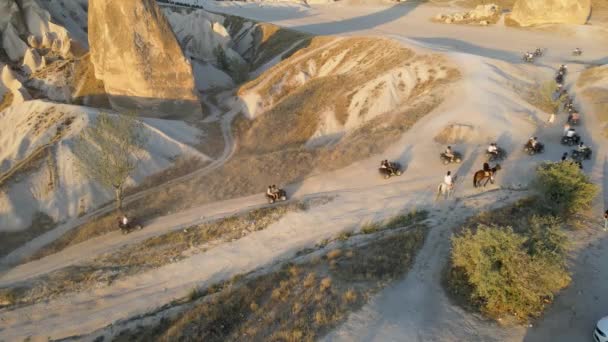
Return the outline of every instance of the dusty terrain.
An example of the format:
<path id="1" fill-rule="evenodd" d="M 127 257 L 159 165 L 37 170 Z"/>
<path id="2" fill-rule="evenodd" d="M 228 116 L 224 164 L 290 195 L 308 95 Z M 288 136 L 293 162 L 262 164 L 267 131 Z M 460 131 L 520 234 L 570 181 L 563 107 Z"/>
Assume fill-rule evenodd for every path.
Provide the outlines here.
<path id="1" fill-rule="evenodd" d="M 543 318 L 529 326 L 504 327 L 467 312 L 450 301 L 439 284 L 448 253 L 450 232 L 468 216 L 521 198 L 535 166 L 543 160 L 557 160 L 568 149 L 558 144 L 566 114 L 558 114 L 555 124 L 547 124 L 549 114 L 529 101 L 530 92 L 552 77 L 559 63 L 569 64 L 566 86 L 584 115 L 579 131 L 594 153 L 592 160 L 584 163 L 584 171 L 603 188 L 592 214 L 599 218 L 605 204 L 605 119 L 601 105 L 607 78 L 587 67 L 606 63 L 606 30 L 594 25 L 532 29 L 515 29 L 499 24 L 487 27 L 452 26 L 434 23 L 430 19 L 444 7 L 418 2 L 391 5 L 351 6 L 340 4 L 306 6 L 290 3 L 204 2 L 207 10 L 268 22 L 304 33 L 277 37 L 280 48 L 267 47 L 280 58 L 248 57 L 259 68 L 252 70 L 250 82 L 233 89 L 219 89 L 206 103 L 211 109 L 206 119 L 220 127 L 223 148 L 213 148 L 221 153 L 198 170 L 132 194 L 127 202 L 134 208 L 159 208 L 142 230 L 123 236 L 117 231 L 74 242 L 36 260 L 25 261 L 31 255 L 106 209 L 101 209 L 59 225 L 18 248 L 1 259 L 0 289 L 24 288 L 72 268 L 85 267 L 108 255 L 145 245 L 147 250 L 166 237 L 193 234 L 179 231 L 267 205 L 261 193 L 267 184 L 287 184 L 286 190 L 297 201 L 332 198 L 304 211 L 290 211 L 260 229 L 254 229 L 191 254 L 169 255 L 164 261 L 106 282 L 93 278 L 94 286 L 57 291 L 48 301 L 29 300 L 20 305 L 0 303 L 0 340 L 19 340 L 29 336 L 91 340 L 98 336 L 116 336 L 112 326 L 131 327 L 147 322 L 140 316 L 186 296 L 195 288 L 205 288 L 240 274 L 277 265 L 294 258 L 302 249 L 313 248 L 346 232 L 359 231 L 367 224 L 408 210 L 423 209 L 430 211 L 428 235 L 410 270 L 347 317 L 344 324 L 327 333 L 326 340 L 487 341 L 588 340 L 596 320 L 608 313 L 605 286 L 608 274 L 602 264 L 608 253 L 599 220 L 588 220 L 586 229 L 569 234 L 574 242 L 571 265 L 573 284 L 561 293 Z M 469 179 L 485 160 L 483 150 L 493 140 L 510 152 L 493 186 L 474 190 Z M 436 201 L 436 188 L 447 169 L 458 175 L 454 199 Z M 380 159 L 398 160 L 406 171 L 401 177 L 384 180 L 376 174 Z M 444 166 L 437 157 L 447 142 L 464 155 L 463 164 Z M 548 149 L 543 155 L 530 157 L 520 150 L 529 136 L 538 136 Z M 548 53 L 533 64 L 521 63 L 521 53 L 538 47 L 546 48 Z M 368 86 L 359 102 L 378 101 L 363 111 L 356 102 L 338 102 Z M 440 75 L 441 66 L 454 71 L 429 81 L 422 78 L 432 69 Z M 373 64 L 369 69 L 343 68 L 350 61 L 361 66 L 359 58 Z M 572 41 L 585 52 L 582 57 L 571 57 Z M 390 50 L 388 57 L 378 56 L 368 46 Z M 224 24 L 236 31 L 247 31 L 228 19 Z M 413 77 L 405 79 L 394 70 L 400 68 Z M 312 38 L 308 34 L 324 34 L 332 37 Z M 180 129 L 167 129 L 174 134 Z"/>

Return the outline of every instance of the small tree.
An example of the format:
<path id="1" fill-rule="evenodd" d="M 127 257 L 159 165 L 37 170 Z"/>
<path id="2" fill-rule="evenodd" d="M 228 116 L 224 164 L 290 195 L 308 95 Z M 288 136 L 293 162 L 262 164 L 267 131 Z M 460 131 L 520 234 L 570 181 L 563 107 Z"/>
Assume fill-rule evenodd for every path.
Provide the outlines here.
<path id="1" fill-rule="evenodd" d="M 588 177 L 581 171 L 577 164 L 568 162 L 563 162 L 559 163 L 545 163 L 538 168 L 536 178 L 532 185 L 539 191 L 542 196 L 545 207 L 555 215 L 560 215 L 566 217 L 570 216 L 575 213 L 588 208 L 598 191 L 597 186 L 589 181 Z"/>
<path id="2" fill-rule="evenodd" d="M 137 119 L 134 113 L 112 116 L 102 111 L 96 118 L 92 125 L 84 129 L 76 141 L 74 152 L 79 161 L 78 165 L 81 172 L 109 189 L 114 191 L 117 209 L 122 209 L 122 204 L 124 187 L 128 178 L 137 167 L 144 147 L 147 141 L 147 137 L 144 133 L 141 121 Z"/>

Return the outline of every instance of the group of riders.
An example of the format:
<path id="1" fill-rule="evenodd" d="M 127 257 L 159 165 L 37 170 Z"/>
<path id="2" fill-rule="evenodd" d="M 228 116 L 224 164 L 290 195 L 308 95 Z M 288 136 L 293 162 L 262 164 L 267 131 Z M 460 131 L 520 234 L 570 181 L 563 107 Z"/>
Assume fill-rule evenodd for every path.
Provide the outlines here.
<path id="1" fill-rule="evenodd" d="M 582 168 L 581 159 L 590 159 L 591 153 L 591 149 L 585 145 L 572 125 L 578 125 L 580 116 L 574 105 L 572 98 L 567 94 L 567 90 L 563 87 L 564 81 L 567 71 L 567 65 L 561 65 L 556 76 L 557 90 L 558 98 L 562 99 L 564 103 L 564 108 L 568 111 L 569 115 L 563 131 L 562 143 L 570 146 L 578 144 L 577 148 L 572 151 L 572 161 L 576 163 Z M 387 178 L 392 176 L 401 174 L 401 167 L 398 163 L 390 162 L 386 159 L 381 161 L 379 171 Z M 284 190 L 279 188 L 275 185 L 269 185 L 265 194 L 271 204 L 279 200 L 286 200 L 286 194 Z M 505 156 L 505 151 L 498 146 L 496 142 L 491 142 L 486 151 L 489 161 L 502 160 Z M 118 217 L 118 226 L 124 233 L 134 229 L 141 229 L 141 226 L 135 223 L 124 214 Z M 539 142 L 537 137 L 531 137 L 524 146 L 524 150 L 531 154 L 542 153 L 544 148 L 543 144 Z M 451 146 L 447 146 L 443 153 L 440 154 L 441 159 L 446 163 L 456 163 L 460 162 L 461 155 L 453 150 Z M 500 168 L 500 164 L 493 168 L 491 168 L 488 162 L 484 162 L 482 170 L 478 172 L 484 177 L 490 179 L 496 170 Z M 442 183 L 449 189 L 453 189 L 454 181 L 451 171 L 447 171 Z M 541 56 L 544 52 L 539 48 L 532 52 L 527 52 L 524 56 L 525 60 Z M 562 155 L 561 162 L 569 161 L 567 151 Z M 579 55 L 583 53 L 580 49 L 576 48 L 573 52 L 574 55 Z"/>
<path id="2" fill-rule="evenodd" d="M 522 59 L 522 60 L 526 62 L 531 63 L 533 62 L 535 58 L 543 56 L 543 49 L 539 48 L 536 48 L 533 52 L 529 52 L 529 51 L 523 54 Z M 581 56 L 583 51 L 579 48 L 575 48 L 572 52 L 573 57 L 574 56 Z"/>

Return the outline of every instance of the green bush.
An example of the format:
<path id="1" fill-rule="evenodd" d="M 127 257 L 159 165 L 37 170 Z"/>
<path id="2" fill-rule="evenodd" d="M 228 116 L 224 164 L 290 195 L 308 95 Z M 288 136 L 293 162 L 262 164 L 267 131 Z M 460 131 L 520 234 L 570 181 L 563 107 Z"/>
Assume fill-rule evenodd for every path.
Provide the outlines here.
<path id="1" fill-rule="evenodd" d="M 551 300 L 556 292 L 568 285 L 570 278 L 564 266 L 562 255 L 551 254 L 555 249 L 554 244 L 561 246 L 563 241 L 557 238 L 545 245 L 540 242 L 546 233 L 553 237 L 554 228 L 550 228 L 550 233 L 542 232 L 542 227 L 554 227 L 549 222 L 539 219 L 535 221 L 534 239 L 516 233 L 509 227 L 493 227 L 481 225 L 476 230 L 466 229 L 459 235 L 452 238 L 452 273 L 459 273 L 461 277 L 467 280 L 470 286 L 470 300 L 477 305 L 482 312 L 491 317 L 496 318 L 506 315 L 513 315 L 521 320 L 539 316 L 547 302 Z"/>
<path id="2" fill-rule="evenodd" d="M 560 221 L 555 217 L 547 216 L 543 217 L 539 216 L 532 216 L 528 221 L 526 235 L 528 238 L 526 245 L 529 254 L 536 257 L 543 257 L 550 261 L 554 262 L 559 265 L 565 267 L 565 261 L 568 243 L 567 237 L 561 228 Z"/>
<path id="3" fill-rule="evenodd" d="M 554 215 L 558 215 L 566 218 L 576 213 L 589 208 L 591 202 L 598 192 L 597 186 L 589 181 L 588 177 L 582 172 L 576 164 L 572 163 L 547 163 L 540 166 L 537 171 L 537 175 L 533 184 L 534 188 L 541 193 L 544 207 L 549 212 Z"/>

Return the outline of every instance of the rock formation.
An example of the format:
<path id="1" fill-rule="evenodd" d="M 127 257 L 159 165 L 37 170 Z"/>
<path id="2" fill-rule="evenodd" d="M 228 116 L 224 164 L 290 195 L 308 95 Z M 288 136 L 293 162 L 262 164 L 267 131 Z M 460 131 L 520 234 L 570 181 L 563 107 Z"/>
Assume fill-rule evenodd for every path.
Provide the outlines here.
<path id="1" fill-rule="evenodd" d="M 168 22 L 155 0 L 90 0 L 89 5 L 89 41 L 91 58 L 96 78 L 103 82 L 113 108 L 124 110 L 135 110 L 146 116 L 167 117 L 183 117 L 195 114 L 201 115 L 201 106 L 197 94 L 191 65 L 185 56 Z"/>
<path id="2" fill-rule="evenodd" d="M 14 0 L 0 0 L 0 13 L 3 15 L 0 15 L 0 32 L 4 31 L 10 22 L 16 30 L 20 33 L 25 33 L 25 26 L 23 22 L 21 17 L 19 8 L 17 4 Z"/>
<path id="3" fill-rule="evenodd" d="M 435 21 L 450 24 L 454 23 L 459 24 L 459 23 L 466 24 L 476 24 L 484 26 L 492 23 L 496 23 L 500 17 L 500 7 L 495 4 L 486 4 L 484 5 L 479 5 L 474 9 L 468 12 L 463 12 L 448 14 L 439 14 L 434 19 Z"/>
<path id="4" fill-rule="evenodd" d="M 45 57 L 41 57 L 36 50 L 32 49 L 33 48 L 28 48 L 25 54 L 22 68 L 26 74 L 31 74 L 45 67 L 46 65 L 46 61 Z"/>
<path id="5" fill-rule="evenodd" d="M 24 41 L 20 38 L 18 33 L 14 26 L 9 22 L 6 27 L 2 34 L 2 46 L 10 59 L 13 61 L 19 61 L 24 55 L 27 49 L 27 46 Z"/>
<path id="6" fill-rule="evenodd" d="M 591 0 L 517 0 L 514 5 L 512 13 L 508 18 L 521 26 L 528 26 L 544 24 L 577 24 L 581 25 L 586 23 L 591 13 Z"/>
<path id="7" fill-rule="evenodd" d="M 4 86 L 10 90 L 13 96 L 12 105 L 15 105 L 31 99 L 30 95 L 19 80 L 7 64 L 2 70 L 0 78 Z"/>

